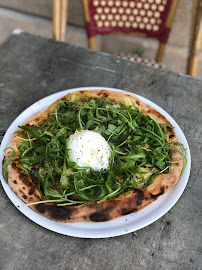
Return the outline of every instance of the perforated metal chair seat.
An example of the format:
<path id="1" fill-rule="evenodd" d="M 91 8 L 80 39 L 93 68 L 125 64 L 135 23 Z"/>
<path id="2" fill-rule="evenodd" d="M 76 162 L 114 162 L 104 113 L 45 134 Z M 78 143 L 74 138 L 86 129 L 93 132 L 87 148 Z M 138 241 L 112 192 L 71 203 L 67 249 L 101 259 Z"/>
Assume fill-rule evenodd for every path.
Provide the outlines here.
<path id="1" fill-rule="evenodd" d="M 165 48 L 169 35 L 175 12 L 177 6 L 178 0 L 83 0 L 85 18 L 89 47 L 95 50 L 97 49 L 95 35 L 112 34 L 124 34 L 157 39 L 159 42 L 159 46 L 156 57 L 156 62 L 161 62 Z M 145 61 L 155 67 L 156 63 L 145 58 L 141 62 L 145 63 Z M 130 59 L 132 57 L 125 57 Z M 138 61 L 140 61 L 138 56 Z"/>
<path id="2" fill-rule="evenodd" d="M 157 61 L 147 58 L 143 58 L 135 54 L 127 53 L 119 53 L 121 54 L 117 54 L 115 55 L 125 59 L 130 59 L 128 60 L 134 61 L 145 64 L 149 66 L 152 66 L 156 68 L 161 68 L 166 69 L 166 66 L 164 64 L 156 62 Z"/>
<path id="3" fill-rule="evenodd" d="M 164 42 L 167 41 L 168 31 L 169 33 L 169 28 L 165 26 L 165 18 L 168 13 L 167 7 L 169 8 L 172 0 L 126 0 L 107 0 L 88 0 L 90 10 L 89 14 L 91 18 L 91 22 L 87 24 L 88 31 L 89 37 L 97 33 L 104 34 L 114 31 L 122 31 L 126 33 L 133 32 L 140 32 L 145 34 L 150 37 L 154 37 Z"/>

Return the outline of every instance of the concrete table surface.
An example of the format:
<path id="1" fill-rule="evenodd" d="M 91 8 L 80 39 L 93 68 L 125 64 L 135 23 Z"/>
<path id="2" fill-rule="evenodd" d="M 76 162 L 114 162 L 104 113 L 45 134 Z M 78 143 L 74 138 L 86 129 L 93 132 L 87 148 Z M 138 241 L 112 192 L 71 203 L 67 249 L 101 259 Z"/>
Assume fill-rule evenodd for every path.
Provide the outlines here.
<path id="1" fill-rule="evenodd" d="M 0 143 L 7 128 L 20 113 L 36 101 L 53 93 L 66 89 L 84 86 L 104 86 L 127 90 L 143 96 L 154 102 L 164 109 L 175 119 L 182 129 L 188 141 L 192 156 L 192 168 L 188 184 L 182 196 L 173 208 L 156 222 L 134 233 L 112 238 L 100 239 L 82 239 L 61 235 L 50 231 L 36 224 L 23 215 L 9 200 L 2 187 L 0 187 L 0 232 L 0 269 L 5 270 L 59 269 L 64 270 L 90 269 L 101 270 L 121 269 L 128 270 L 158 269 L 173 270 L 188 269 L 197 270 L 202 269 L 202 245 L 201 233 L 202 221 L 201 217 L 202 199 L 202 104 L 202 81 L 183 75 L 164 70 L 156 69 L 101 53 L 35 36 L 25 33 L 18 35 L 12 35 L 0 48 Z"/>

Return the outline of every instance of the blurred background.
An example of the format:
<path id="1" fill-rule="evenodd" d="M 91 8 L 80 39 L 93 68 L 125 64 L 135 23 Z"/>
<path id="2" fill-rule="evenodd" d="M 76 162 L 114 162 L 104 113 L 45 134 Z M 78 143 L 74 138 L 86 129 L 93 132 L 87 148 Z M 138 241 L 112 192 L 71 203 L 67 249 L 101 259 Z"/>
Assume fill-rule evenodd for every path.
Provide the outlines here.
<path id="1" fill-rule="evenodd" d="M 52 0 L 0 0 L 0 44 L 2 44 L 14 29 L 18 28 L 24 31 L 50 38 L 53 37 L 52 23 L 53 13 L 53 4 Z M 190 0 L 179 0 L 176 12 L 172 26 L 168 42 L 161 62 L 166 65 L 168 69 L 182 73 L 186 73 L 188 57 L 190 48 L 192 23 L 192 10 L 194 1 Z M 109 53 L 118 53 L 122 52 L 139 54 L 141 56 L 154 59 L 158 45 L 158 41 L 151 39 L 146 39 L 139 37 L 123 35 L 112 35 L 109 39 L 107 35 L 100 35 L 97 40 L 98 50 Z M 88 47 L 88 42 L 85 28 L 85 24 L 83 8 L 81 0 L 68 0 L 68 11 L 65 41 L 66 42 L 84 47 Z M 202 78 L 202 49 L 199 56 L 199 63 L 197 77 Z"/>

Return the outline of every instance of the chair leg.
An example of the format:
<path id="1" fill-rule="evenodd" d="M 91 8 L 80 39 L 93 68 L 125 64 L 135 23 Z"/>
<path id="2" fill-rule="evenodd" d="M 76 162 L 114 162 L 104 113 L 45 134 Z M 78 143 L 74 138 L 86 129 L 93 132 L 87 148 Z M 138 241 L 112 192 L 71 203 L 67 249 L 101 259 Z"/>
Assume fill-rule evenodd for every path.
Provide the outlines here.
<path id="1" fill-rule="evenodd" d="M 178 3 L 178 0 L 173 0 L 172 3 L 171 8 L 168 15 L 166 22 L 166 27 L 171 28 L 171 27 L 174 17 Z M 163 57 L 166 45 L 165 43 L 160 43 L 156 58 L 156 62 L 161 62 Z"/>
<path id="2" fill-rule="evenodd" d="M 202 41 L 202 0 L 201 0 L 199 1 L 198 2 L 197 11 L 195 15 L 195 17 L 193 29 L 192 43 L 191 45 L 190 54 L 188 60 L 187 70 L 187 74 L 193 76 L 197 76 L 198 65 L 199 61 L 199 57 Z"/>
<path id="3" fill-rule="evenodd" d="M 90 20 L 90 16 L 88 8 L 88 0 L 82 0 L 83 4 L 84 15 L 85 17 L 85 22 L 89 22 Z M 95 36 L 91 36 L 93 37 L 89 37 L 88 40 L 88 47 L 93 50 L 97 50 L 96 40 Z"/>
<path id="4" fill-rule="evenodd" d="M 93 50 L 97 50 L 96 39 L 94 36 L 89 38 L 88 37 L 88 42 L 89 48 Z"/>
<path id="5" fill-rule="evenodd" d="M 163 57 L 166 45 L 167 44 L 161 43 L 160 43 L 156 58 L 156 62 L 161 62 Z"/>
<path id="6" fill-rule="evenodd" d="M 53 38 L 57 40 L 61 40 L 60 21 L 60 16 L 61 4 L 60 0 L 53 0 Z"/>
<path id="7" fill-rule="evenodd" d="M 202 26 L 201 24 L 201 28 L 197 30 L 196 36 L 193 42 L 192 47 L 191 54 L 189 58 L 189 62 L 187 70 L 188 75 L 193 76 L 197 76 L 198 67 L 199 61 L 199 57 L 200 51 L 202 40 Z"/>
<path id="8" fill-rule="evenodd" d="M 66 30 L 67 24 L 67 18 L 68 4 L 68 0 L 61 0 L 61 23 L 60 21 L 61 25 L 61 41 L 65 41 Z"/>
<path id="9" fill-rule="evenodd" d="M 60 41 L 64 41 L 65 39 L 66 30 L 67 18 L 67 14 L 68 0 L 53 0 L 53 38 Z"/>

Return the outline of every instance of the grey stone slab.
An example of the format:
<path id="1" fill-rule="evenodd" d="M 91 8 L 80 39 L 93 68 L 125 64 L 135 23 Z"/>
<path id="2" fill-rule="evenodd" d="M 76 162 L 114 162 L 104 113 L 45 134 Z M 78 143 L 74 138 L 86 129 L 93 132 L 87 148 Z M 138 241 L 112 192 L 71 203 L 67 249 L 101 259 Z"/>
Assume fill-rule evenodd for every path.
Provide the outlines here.
<path id="1" fill-rule="evenodd" d="M 70 270 L 82 269 L 109 270 L 113 269 L 140 270 L 146 269 L 153 270 L 202 270 L 201 263 L 202 243 L 201 239 L 202 173 L 201 161 L 202 139 L 202 127 L 201 123 L 202 115 L 202 81 L 180 74 L 164 70 L 157 69 L 111 56 L 107 54 L 97 52 L 48 39 L 24 33 L 11 36 L 0 48 L 0 140 L 10 124 L 23 110 L 36 101 L 50 94 L 66 89 L 83 86 L 104 86 L 124 89 L 141 95 L 155 102 L 169 113 L 181 127 L 187 138 L 190 146 L 192 157 L 192 168 L 188 185 L 180 199 L 170 211 L 157 221 L 135 233 L 108 239 L 82 239 L 65 236 L 49 231 L 32 222 L 17 210 L 0 187 L 0 213 L 1 217 L 0 226 L 1 233 L 0 238 L 0 254 L 1 268 L 5 270 L 59 269 Z"/>

